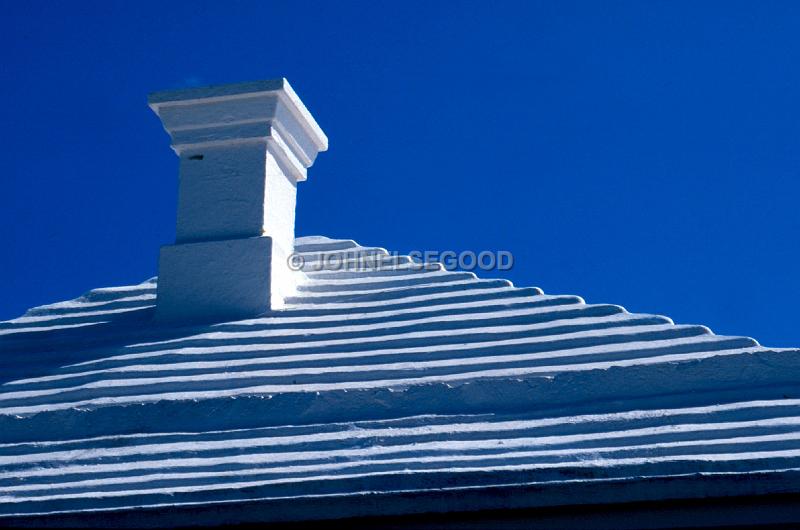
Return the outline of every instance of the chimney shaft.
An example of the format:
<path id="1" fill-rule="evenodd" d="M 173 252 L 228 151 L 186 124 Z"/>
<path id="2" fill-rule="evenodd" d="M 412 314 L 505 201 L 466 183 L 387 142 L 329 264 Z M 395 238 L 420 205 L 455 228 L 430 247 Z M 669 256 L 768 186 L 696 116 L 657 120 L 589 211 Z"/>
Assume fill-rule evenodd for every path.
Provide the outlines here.
<path id="1" fill-rule="evenodd" d="M 313 162 L 318 152 L 327 150 L 327 138 L 285 79 L 279 79 L 213 87 L 161 92 L 150 95 L 149 103 L 172 138 L 172 148 L 180 157 L 179 194 L 175 245 L 161 247 L 156 316 L 159 320 L 208 321 L 247 318 L 281 306 L 284 298 L 295 292 L 296 276 L 287 266 L 287 258 L 293 251 L 296 192 L 296 182 L 306 179 L 306 170 Z"/>

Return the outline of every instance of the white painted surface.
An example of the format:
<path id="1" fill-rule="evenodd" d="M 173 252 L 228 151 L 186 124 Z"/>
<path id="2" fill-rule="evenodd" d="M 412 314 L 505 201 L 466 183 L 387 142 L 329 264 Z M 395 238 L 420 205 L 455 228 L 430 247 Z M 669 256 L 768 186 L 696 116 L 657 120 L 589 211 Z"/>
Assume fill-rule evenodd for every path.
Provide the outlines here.
<path id="1" fill-rule="evenodd" d="M 156 317 L 162 321 L 181 322 L 192 321 L 205 322 L 248 317 L 266 312 L 270 308 L 271 290 L 272 240 L 266 236 L 225 240 L 188 243 L 162 247 L 159 265 L 161 275 L 158 284 Z"/>
<path id="2" fill-rule="evenodd" d="M 514 485 L 536 487 L 537 495 L 501 498 L 481 507 L 494 508 L 635 500 L 798 491 L 796 477 L 800 469 L 800 362 L 797 350 L 768 350 L 749 338 L 716 336 L 703 326 L 677 325 L 664 316 L 627 313 L 621 306 L 585 303 L 579 296 L 545 295 L 540 290 L 433 268 L 412 270 L 401 257 L 393 267 L 348 272 L 331 270 L 311 271 L 282 311 L 270 311 L 258 318 L 190 328 L 149 327 L 135 314 L 148 315 L 165 278 L 135 286 L 97 290 L 80 299 L 37 308 L 20 318 L 0 325 L 0 338 L 17 341 L 2 358 L 26 358 L 25 348 L 41 342 L 50 355 L 79 352 L 74 358 L 7 380 L 0 390 L 0 514 L 44 513 L 270 499 L 285 506 L 320 498 L 367 499 L 379 494 L 417 492 L 413 512 L 441 509 L 428 494 Z M 385 252 L 358 246 L 354 241 L 300 237 L 294 245 L 312 263 L 317 252 L 341 255 Z M 91 346 L 102 322 L 112 327 L 107 345 Z M 58 343 L 65 326 L 83 326 L 72 343 Z M 572 498 L 568 485 L 596 488 L 592 497 Z M 357 500 L 335 513 L 340 517 L 359 513 Z M 379 513 L 410 509 L 382 503 Z M 331 515 L 298 510 L 295 518 Z M 609 490 L 609 479 L 632 487 Z M 448 509 L 472 509 L 453 500 Z M 676 492 L 674 480 L 690 481 Z"/>
<path id="3" fill-rule="evenodd" d="M 157 319 L 192 321 L 223 320 L 257 315 L 268 309 L 282 308 L 285 298 L 294 294 L 303 275 L 289 271 L 286 260 L 293 251 L 297 181 L 306 179 L 306 168 L 312 164 L 318 152 L 327 148 L 327 139 L 287 82 L 283 79 L 269 81 L 158 93 L 151 96 L 150 103 L 172 138 L 172 146 L 180 158 L 180 176 L 176 236 L 176 245 L 163 248 L 159 274 L 168 286 L 159 288 Z M 227 252 L 216 255 L 212 266 L 198 267 L 207 260 L 213 246 L 187 243 L 243 240 L 229 248 L 239 249 L 240 254 Z M 269 239 L 256 243 L 248 240 L 265 236 Z M 220 274 L 229 277 L 228 281 L 219 281 Z M 248 296 L 244 294 L 254 289 L 261 290 Z M 245 259 L 256 259 L 255 263 L 244 263 Z M 273 249 L 263 248 L 267 240 Z M 223 256 L 230 258 L 228 263 L 221 262 Z"/>
<path id="4" fill-rule="evenodd" d="M 265 205 L 270 198 L 266 193 L 266 153 L 263 145 L 245 143 L 205 148 L 197 155 L 184 153 L 180 157 L 180 171 L 176 239 L 176 243 L 255 237 L 262 235 L 265 222 Z M 203 156 L 201 160 L 192 156 Z"/>

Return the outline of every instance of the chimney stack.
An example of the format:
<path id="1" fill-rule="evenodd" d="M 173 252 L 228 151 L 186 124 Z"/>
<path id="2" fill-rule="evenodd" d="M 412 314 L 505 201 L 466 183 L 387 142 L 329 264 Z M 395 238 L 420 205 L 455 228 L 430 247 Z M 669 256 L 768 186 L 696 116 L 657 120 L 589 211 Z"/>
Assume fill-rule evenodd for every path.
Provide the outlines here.
<path id="1" fill-rule="evenodd" d="M 311 166 L 318 152 L 327 150 L 327 138 L 286 80 L 279 79 L 210 87 L 160 92 L 149 95 L 149 105 L 161 120 L 172 140 L 172 147 L 180 159 L 176 243 L 161 248 L 159 267 L 156 319 L 168 321 L 217 321 L 248 318 L 282 306 L 284 298 L 295 291 L 297 274 L 289 269 L 287 259 L 293 251 L 297 181 L 306 180 L 306 169 Z"/>

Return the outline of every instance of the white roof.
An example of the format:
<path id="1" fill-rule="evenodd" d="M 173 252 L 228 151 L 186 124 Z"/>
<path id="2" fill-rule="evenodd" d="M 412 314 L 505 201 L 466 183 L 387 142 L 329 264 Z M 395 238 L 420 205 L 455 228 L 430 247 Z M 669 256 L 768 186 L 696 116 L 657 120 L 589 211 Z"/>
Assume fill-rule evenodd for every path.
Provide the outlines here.
<path id="1" fill-rule="evenodd" d="M 267 503 L 272 509 L 234 512 L 241 522 L 485 508 L 524 507 L 707 496 L 712 492 L 741 495 L 800 490 L 800 364 L 797 350 L 766 349 L 751 338 L 716 336 L 703 326 L 677 325 L 664 316 L 629 313 L 617 305 L 587 304 L 577 296 L 547 295 L 537 288 L 517 288 L 503 280 L 482 280 L 469 273 L 411 266 L 409 259 L 385 256 L 382 267 L 362 270 L 310 270 L 322 255 L 383 256 L 384 249 L 362 247 L 351 241 L 314 237 L 297 239 L 295 248 L 305 256 L 309 279 L 284 309 L 251 320 L 185 328 L 156 327 L 148 323 L 154 309 L 156 278 L 138 285 L 94 290 L 79 299 L 36 308 L 17 319 L 0 324 L 0 454 L 0 517 L 219 503 Z M 487 495 L 499 487 L 513 494 Z"/>

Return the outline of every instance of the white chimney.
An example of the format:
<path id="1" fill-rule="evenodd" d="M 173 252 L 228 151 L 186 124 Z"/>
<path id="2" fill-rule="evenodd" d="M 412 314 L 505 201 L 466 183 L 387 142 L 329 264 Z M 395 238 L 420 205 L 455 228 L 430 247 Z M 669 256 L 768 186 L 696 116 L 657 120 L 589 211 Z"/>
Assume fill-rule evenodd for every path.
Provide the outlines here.
<path id="1" fill-rule="evenodd" d="M 318 152 L 327 150 L 327 138 L 286 80 L 279 79 L 220 86 L 160 92 L 149 95 L 149 105 L 159 117 L 172 139 L 172 147 L 180 159 L 176 244 L 162 247 L 160 254 L 156 317 L 161 320 L 214 321 L 251 317 L 282 306 L 284 298 L 295 291 L 297 274 L 288 269 L 287 259 L 293 251 L 297 181 L 306 180 L 306 168 L 311 166 Z"/>

